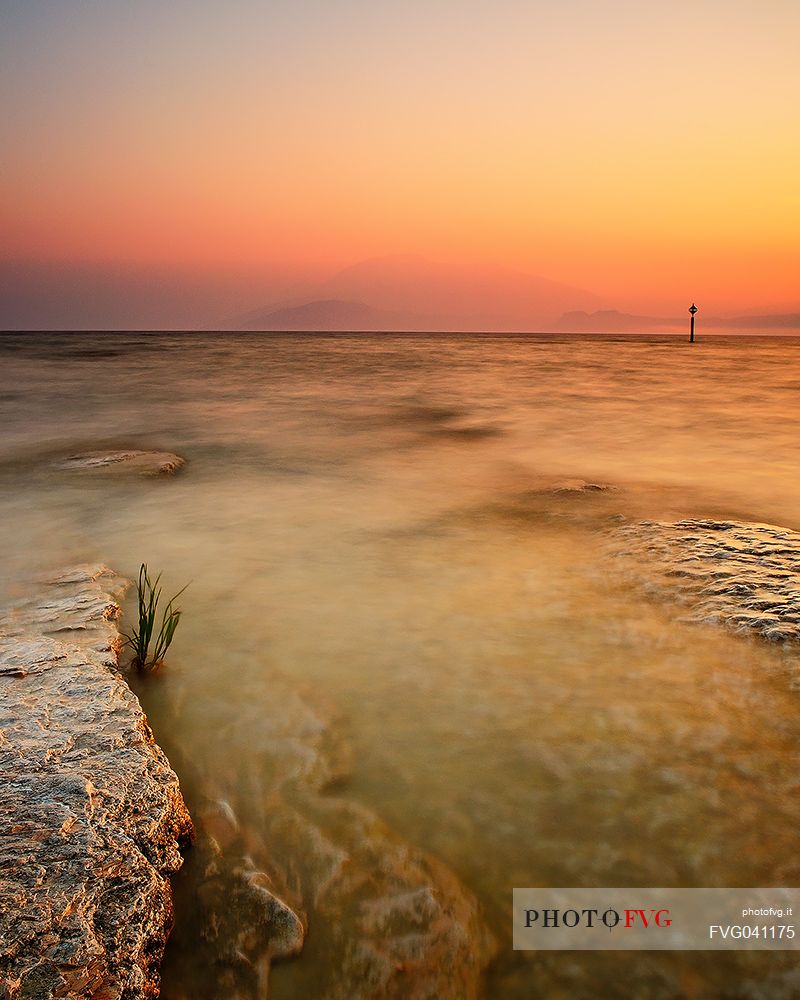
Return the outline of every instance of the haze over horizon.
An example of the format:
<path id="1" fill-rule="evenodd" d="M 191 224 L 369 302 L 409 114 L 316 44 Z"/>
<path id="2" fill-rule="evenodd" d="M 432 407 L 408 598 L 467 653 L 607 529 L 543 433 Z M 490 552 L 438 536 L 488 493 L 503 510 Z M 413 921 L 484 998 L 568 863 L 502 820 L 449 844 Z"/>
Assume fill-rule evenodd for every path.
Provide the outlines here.
<path id="1" fill-rule="evenodd" d="M 0 186 L 0 328 L 201 327 L 230 324 L 248 314 L 336 301 L 392 315 L 498 329 L 555 321 L 566 311 L 604 309 L 645 316 L 680 316 L 694 297 L 707 315 L 798 312 L 800 263 L 800 136 L 795 121 L 800 92 L 794 42 L 800 35 L 800 5 L 784 0 L 760 6 L 719 0 L 670 4 L 503 1 L 490 9 L 471 3 L 372 5 L 359 1 L 260 4 L 252 0 L 120 4 L 8 0 L 0 11 L 0 136 L 5 154 Z"/>

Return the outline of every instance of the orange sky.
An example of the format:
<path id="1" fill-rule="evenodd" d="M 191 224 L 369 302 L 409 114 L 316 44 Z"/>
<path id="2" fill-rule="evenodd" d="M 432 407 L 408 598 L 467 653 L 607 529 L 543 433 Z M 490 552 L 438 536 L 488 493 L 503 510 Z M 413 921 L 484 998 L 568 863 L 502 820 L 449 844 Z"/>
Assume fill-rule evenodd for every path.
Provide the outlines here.
<path id="1" fill-rule="evenodd" d="M 716 311 L 800 303 L 800 135 L 799 4 L 794 0 L 673 0 L 669 3 L 506 0 L 408 0 L 400 5 L 347 0 L 137 2 L 7 0 L 0 15 L 2 173 L 0 177 L 0 257 L 57 261 L 220 262 L 234 267 L 277 261 L 300 272 L 330 270 L 379 253 L 421 253 L 439 260 L 505 265 L 591 289 L 621 308 L 664 312 L 697 297 Z"/>

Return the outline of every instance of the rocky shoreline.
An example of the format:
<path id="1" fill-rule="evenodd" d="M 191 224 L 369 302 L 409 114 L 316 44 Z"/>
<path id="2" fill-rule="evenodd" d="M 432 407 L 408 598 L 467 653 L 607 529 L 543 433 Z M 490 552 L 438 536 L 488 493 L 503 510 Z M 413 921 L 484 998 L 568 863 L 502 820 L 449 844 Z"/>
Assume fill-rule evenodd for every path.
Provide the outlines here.
<path id="1" fill-rule="evenodd" d="M 0 796 L 0 1000 L 101 997 L 105 1000 L 150 1000 L 159 994 L 161 960 L 174 918 L 170 877 L 182 864 L 180 849 L 195 837 L 175 772 L 154 740 L 141 706 L 119 670 L 118 600 L 127 583 L 104 566 L 78 566 L 42 582 L 0 616 L 0 765 L 5 779 Z M 284 705 L 280 733 L 260 713 L 266 694 L 253 692 L 253 717 L 241 719 L 237 727 L 257 762 L 232 785 L 243 783 L 243 802 L 228 802 L 229 791 L 206 786 L 206 803 L 197 805 L 198 841 L 192 864 L 195 877 L 192 929 L 223 960 L 204 970 L 205 983 L 215 996 L 264 997 L 269 993 L 270 964 L 301 952 L 312 912 L 327 926 L 325 946 L 337 954 L 337 976 L 327 987 L 330 997 L 429 995 L 475 997 L 496 946 L 471 893 L 444 866 L 396 838 L 370 811 L 326 791 L 349 767 L 330 724 L 272 676 L 269 695 Z M 769 525 L 707 519 L 616 523 L 606 535 L 619 568 L 654 598 L 683 603 L 687 620 L 725 626 L 775 642 L 800 640 L 800 533 Z M 604 487 L 572 480 L 546 496 L 592 496 Z"/>
<path id="2" fill-rule="evenodd" d="M 179 847 L 191 840 L 194 830 L 174 771 L 153 738 L 141 706 L 117 668 L 120 639 L 115 623 L 125 582 L 103 566 L 79 566 L 50 579 L 6 611 L 0 621 L 0 767 L 4 776 L 0 806 L 0 996 L 4 999 L 101 996 L 106 1000 L 136 1000 L 158 996 L 160 959 L 172 925 L 172 897 L 169 876 L 183 864 Z"/>
<path id="3" fill-rule="evenodd" d="M 118 599 L 127 584 L 103 565 L 75 567 L 39 584 L 0 616 L 0 764 L 6 777 L 0 799 L 0 999 L 101 997 L 105 1000 L 151 1000 L 159 995 L 161 960 L 174 919 L 170 876 L 182 866 L 181 849 L 195 834 L 175 773 L 154 740 L 138 700 L 119 670 Z M 221 960 L 204 971 L 210 996 L 266 997 L 272 963 L 302 951 L 310 909 L 326 921 L 340 968 L 328 991 L 331 997 L 424 995 L 478 997 L 482 973 L 495 947 L 471 893 L 440 863 L 397 838 L 367 809 L 325 794 L 328 784 L 347 768 L 330 746 L 328 729 L 289 689 L 273 693 L 286 707 L 286 725 L 305 738 L 289 741 L 299 754 L 276 768 L 274 788 L 263 780 L 280 757 L 264 719 L 243 720 L 242 733 L 265 733 L 264 767 L 253 778 L 252 799 L 265 805 L 258 825 L 244 828 L 227 800 L 213 797 L 197 808 L 197 845 L 191 862 L 196 881 L 193 928 Z M 301 884 L 277 862 L 278 856 L 300 856 L 314 876 Z M 344 914 L 359 912 L 354 925 Z"/>

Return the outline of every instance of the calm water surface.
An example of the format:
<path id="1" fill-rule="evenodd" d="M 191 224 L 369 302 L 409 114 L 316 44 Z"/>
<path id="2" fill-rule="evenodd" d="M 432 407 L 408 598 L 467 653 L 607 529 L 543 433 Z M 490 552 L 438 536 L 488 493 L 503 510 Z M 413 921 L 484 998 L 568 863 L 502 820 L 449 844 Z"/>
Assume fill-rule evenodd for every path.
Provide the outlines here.
<path id="1" fill-rule="evenodd" d="M 402 844 L 438 860 L 478 910 L 498 949 L 480 987 L 487 998 L 699 997 L 774 998 L 800 996 L 800 983 L 787 958 L 738 955 L 515 955 L 510 949 L 510 888 L 540 885 L 800 885 L 798 759 L 800 720 L 793 653 L 680 620 L 674 609 L 646 599 L 607 555 L 606 537 L 623 518 L 714 515 L 800 527 L 800 341 L 711 339 L 691 347 L 673 339 L 361 335 L 16 335 L 0 336 L 0 582 L 6 594 L 31 571 L 99 559 L 131 578 L 142 560 L 165 570 L 168 587 L 193 581 L 184 599 L 185 617 L 165 671 L 137 686 L 159 740 L 181 774 L 191 809 L 214 797 L 234 807 L 258 864 L 271 865 L 309 914 L 309 936 L 303 956 L 272 969 L 273 997 L 383 996 L 340 976 L 341 933 L 356 941 L 361 927 L 348 907 L 315 907 L 314 887 L 331 844 L 346 852 L 356 809 L 372 817 L 369 866 Z M 208 972 L 220 958 L 202 933 L 194 902 L 198 868 L 190 861 L 177 883 L 178 926 L 168 951 L 163 994 L 169 1000 L 210 996 Z M 107 445 L 174 449 L 189 461 L 181 476 L 157 480 L 55 472 L 53 458 Z M 278 786 L 298 762 L 321 756 L 339 761 L 326 795 L 349 812 L 324 813 Z M 559 482 L 576 478 L 617 487 L 586 496 L 558 492 Z"/>

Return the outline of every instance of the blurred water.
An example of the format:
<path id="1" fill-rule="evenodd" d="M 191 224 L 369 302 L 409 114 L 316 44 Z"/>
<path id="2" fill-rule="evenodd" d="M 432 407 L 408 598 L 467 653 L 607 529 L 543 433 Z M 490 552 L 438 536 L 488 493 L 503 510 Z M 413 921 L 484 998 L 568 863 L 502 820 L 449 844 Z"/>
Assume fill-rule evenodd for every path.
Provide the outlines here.
<path id="1" fill-rule="evenodd" d="M 331 925 L 351 919 L 347 912 L 317 911 L 305 890 L 317 859 L 271 825 L 288 802 L 271 796 L 278 770 L 308 751 L 310 733 L 330 732 L 349 760 L 330 796 L 368 807 L 395 837 L 443 861 L 477 900 L 500 949 L 481 986 L 486 997 L 796 997 L 790 965 L 769 956 L 514 955 L 510 950 L 510 888 L 529 885 L 799 885 L 796 660 L 791 652 L 677 620 L 673 609 L 646 601 L 608 558 L 604 535 L 621 518 L 720 515 L 800 527 L 800 341 L 709 339 L 692 347 L 673 339 L 492 336 L 153 334 L 0 336 L 0 583 L 6 592 L 31 571 L 95 558 L 132 577 L 143 559 L 165 571 L 168 588 L 193 580 L 183 602 L 186 612 L 166 670 L 138 686 L 158 738 L 182 773 L 191 807 L 209 794 L 229 801 L 309 911 L 310 936 L 302 958 L 273 969 L 275 997 L 324 997 L 339 975 Z M 178 882 L 178 924 L 165 967 L 165 997 L 208 997 L 207 970 L 217 959 L 192 914 L 192 864 Z M 157 447 L 178 452 L 190 463 L 181 475 L 165 480 L 56 472 L 51 461 L 77 450 L 109 446 Z M 587 495 L 551 490 L 570 477 L 615 485 L 617 490 Z M 336 840 L 333 820 L 315 817 L 318 828 Z M 360 996 L 382 995 L 365 983 Z"/>

